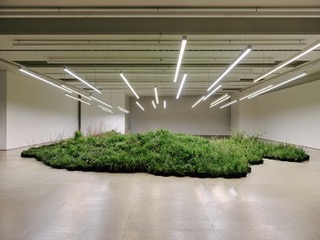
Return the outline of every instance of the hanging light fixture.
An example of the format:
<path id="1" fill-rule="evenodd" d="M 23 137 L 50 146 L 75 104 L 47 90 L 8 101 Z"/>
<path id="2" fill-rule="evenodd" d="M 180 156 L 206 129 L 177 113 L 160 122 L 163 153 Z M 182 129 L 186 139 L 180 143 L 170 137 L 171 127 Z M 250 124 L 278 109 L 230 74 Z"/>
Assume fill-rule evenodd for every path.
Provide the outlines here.
<path id="1" fill-rule="evenodd" d="M 205 97 L 206 96 L 202 96 L 195 104 L 193 104 L 191 108 L 193 108 L 202 101 Z"/>
<path id="2" fill-rule="evenodd" d="M 183 86 L 187 77 L 187 74 L 184 74 L 180 87 L 178 93 L 176 97 L 176 99 L 179 99 Z"/>
<path id="3" fill-rule="evenodd" d="M 139 98 L 139 96 L 138 95 L 130 84 L 128 80 L 126 78 L 121 72 L 120 75 L 122 79 L 123 79 L 132 92 L 136 97 L 138 100 Z"/>
<path id="4" fill-rule="evenodd" d="M 110 108 L 114 108 L 112 106 L 104 102 L 99 99 L 96 98 L 92 96 L 89 97 L 96 101 Z"/>
<path id="5" fill-rule="evenodd" d="M 237 100 L 233 100 L 235 101 L 232 101 L 220 107 L 220 109 L 222 109 L 233 104 L 237 102 Z"/>
<path id="6" fill-rule="evenodd" d="M 145 110 L 140 104 L 137 100 L 136 103 L 144 112 Z"/>
<path id="7" fill-rule="evenodd" d="M 102 92 L 93 86 L 85 80 L 80 77 L 69 69 L 70 68 L 65 67 L 62 69 L 70 75 L 77 79 L 92 89 L 101 94 Z"/>
<path id="8" fill-rule="evenodd" d="M 77 98 L 68 94 L 65 94 L 65 96 L 66 96 L 73 99 L 81 102 L 88 105 L 92 105 L 91 104 L 87 102 L 82 100 L 83 99 Z"/>
<path id="9" fill-rule="evenodd" d="M 183 57 L 183 56 L 185 49 L 187 41 L 187 37 L 185 36 L 183 36 L 180 50 L 178 60 L 176 69 L 174 78 L 174 82 L 176 82 L 177 81 L 180 69 Z"/>

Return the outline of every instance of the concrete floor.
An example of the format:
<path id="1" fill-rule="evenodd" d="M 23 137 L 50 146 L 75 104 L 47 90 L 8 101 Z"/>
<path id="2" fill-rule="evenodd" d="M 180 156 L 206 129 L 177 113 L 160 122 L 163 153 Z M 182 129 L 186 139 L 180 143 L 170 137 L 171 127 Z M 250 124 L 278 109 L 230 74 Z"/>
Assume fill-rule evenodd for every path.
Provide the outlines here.
<path id="1" fill-rule="evenodd" d="M 303 163 L 292 163 L 266 160 L 264 164 L 252 167 L 252 172 L 246 178 L 236 179 L 210 179 L 163 177 L 140 173 L 134 174 L 118 174 L 83 172 L 72 172 L 50 168 L 33 159 L 23 159 L 19 157 L 21 150 L 0 152 L 0 240 L 31 240 L 74 239 L 79 240 L 102 239 L 141 240 L 145 239 L 164 240 L 168 239 L 225 240 L 251 240 L 270 239 L 311 240 L 320 239 L 320 150 L 309 150 L 311 161 Z"/>

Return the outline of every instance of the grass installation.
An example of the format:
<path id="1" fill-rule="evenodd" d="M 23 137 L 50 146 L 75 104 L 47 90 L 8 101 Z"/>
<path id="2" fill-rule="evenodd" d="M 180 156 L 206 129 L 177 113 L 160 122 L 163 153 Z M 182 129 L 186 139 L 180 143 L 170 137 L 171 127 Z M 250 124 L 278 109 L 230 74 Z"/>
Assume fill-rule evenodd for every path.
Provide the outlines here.
<path id="1" fill-rule="evenodd" d="M 56 168 L 61 168 L 69 170 L 96 171 L 129 173 L 136 172 L 145 172 L 157 175 L 166 176 L 218 177 L 234 178 L 246 176 L 251 170 L 250 166 L 254 164 L 259 164 L 263 163 L 263 158 L 267 158 L 286 161 L 301 162 L 309 159 L 309 156 L 302 148 L 287 144 L 266 143 L 258 140 L 256 136 L 247 136 L 243 133 L 239 132 L 234 134 L 228 139 L 208 139 L 201 137 L 177 133 L 171 133 L 170 131 L 161 129 L 162 130 L 152 131 L 142 134 L 121 134 L 113 131 L 97 136 L 83 136 L 81 132 L 77 131 L 73 138 L 67 139 L 54 144 L 31 148 L 22 152 L 20 156 L 35 158 L 49 166 Z"/>

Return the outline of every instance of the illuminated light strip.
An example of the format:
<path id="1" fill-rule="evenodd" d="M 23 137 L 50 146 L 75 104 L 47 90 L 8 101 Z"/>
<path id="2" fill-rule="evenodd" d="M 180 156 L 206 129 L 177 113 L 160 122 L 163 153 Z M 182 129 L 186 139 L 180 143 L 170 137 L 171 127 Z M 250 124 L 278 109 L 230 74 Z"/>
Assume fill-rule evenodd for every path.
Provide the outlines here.
<path id="1" fill-rule="evenodd" d="M 252 49 L 250 45 L 248 45 L 242 52 L 234 61 L 234 62 L 229 65 L 228 67 L 220 76 L 207 90 L 208 91 L 210 91 L 224 76 L 229 72 L 244 58 Z"/>
<path id="2" fill-rule="evenodd" d="M 224 98 L 219 101 L 216 101 L 214 104 L 210 105 L 210 108 L 212 108 L 221 103 L 231 98 L 232 97 L 228 95 L 228 96 Z"/>
<path id="3" fill-rule="evenodd" d="M 76 75 L 76 74 L 66 67 L 64 67 L 63 70 L 69 74 L 83 83 L 92 89 L 101 94 L 102 92 L 83 79 L 80 77 Z"/>
<path id="4" fill-rule="evenodd" d="M 233 101 L 228 103 L 220 107 L 220 109 L 222 109 L 233 104 L 237 102 L 237 100 L 235 100 Z"/>
<path id="5" fill-rule="evenodd" d="M 82 100 L 83 99 L 77 98 L 68 94 L 66 94 L 64 95 L 68 97 L 76 100 L 86 104 L 88 105 L 92 105 L 91 104 L 87 102 Z"/>
<path id="6" fill-rule="evenodd" d="M 92 99 L 88 97 L 83 94 L 76 91 L 64 85 L 62 85 L 60 86 L 72 92 L 77 94 L 89 100 L 93 100 Z"/>
<path id="7" fill-rule="evenodd" d="M 240 102 L 241 101 L 254 95 L 264 91 L 268 89 L 270 89 L 274 86 L 272 85 L 270 85 L 266 87 L 259 90 L 248 95 L 244 97 L 240 98 Z"/>
<path id="8" fill-rule="evenodd" d="M 176 82 L 179 74 L 179 72 L 181 65 L 183 57 L 183 56 L 185 49 L 187 41 L 187 40 L 186 36 L 183 36 L 181 46 L 179 55 L 177 65 L 175 74 L 174 78 L 174 82 Z"/>
<path id="9" fill-rule="evenodd" d="M 211 105 L 216 104 L 214 103 L 218 102 L 223 99 L 229 96 L 227 95 L 229 94 L 224 94 L 224 95 L 217 99 L 213 102 L 209 105 Z"/>
<path id="10" fill-rule="evenodd" d="M 156 105 L 154 101 L 152 99 L 152 104 L 155 109 L 156 109 Z"/>
<path id="11" fill-rule="evenodd" d="M 159 100 L 158 96 L 157 87 L 154 87 L 155 97 L 157 105 L 158 103 L 159 105 Z"/>
<path id="12" fill-rule="evenodd" d="M 128 81 L 125 76 L 121 73 L 120 74 L 120 75 L 125 82 L 132 92 L 136 97 L 138 100 L 140 98 L 133 88 Z"/>
<path id="13" fill-rule="evenodd" d="M 113 111 L 112 110 L 107 108 L 100 105 L 98 105 L 101 109 L 108 112 L 113 113 Z"/>
<path id="14" fill-rule="evenodd" d="M 205 97 L 206 96 L 202 96 L 195 104 L 193 104 L 191 108 L 193 108 L 202 101 Z"/>
<path id="15" fill-rule="evenodd" d="M 261 92 L 259 92 L 247 98 L 249 99 L 253 98 L 262 94 L 263 93 L 270 91 L 276 88 L 288 83 L 298 79 L 308 74 L 306 73 L 302 73 L 304 74 L 301 74 L 286 81 L 276 85 L 272 87 Z"/>
<path id="16" fill-rule="evenodd" d="M 282 63 L 277 67 L 275 69 L 271 70 L 265 74 L 253 81 L 256 82 L 257 82 L 261 80 L 267 76 L 282 68 L 287 65 L 301 57 L 305 55 L 319 47 L 320 47 L 320 43 L 316 43 L 310 47 L 306 49 L 295 57 L 292 57 L 292 58 L 288 60 L 283 63 Z"/>
<path id="17" fill-rule="evenodd" d="M 204 101 L 212 95 L 219 89 L 223 86 L 221 85 L 220 85 L 216 88 L 203 99 L 203 101 Z"/>
<path id="18" fill-rule="evenodd" d="M 164 99 L 163 104 L 164 109 L 166 109 L 166 99 L 165 101 Z"/>
<path id="19" fill-rule="evenodd" d="M 176 99 L 179 99 L 183 86 L 187 77 L 187 74 L 184 74 L 181 84 L 179 88 L 178 95 L 177 93 Z"/>
<path id="20" fill-rule="evenodd" d="M 110 108 L 114 108 L 112 106 L 96 98 L 92 96 L 89 97 L 96 101 Z"/>
<path id="21" fill-rule="evenodd" d="M 29 71 L 25 69 L 20 68 L 19 71 L 20 71 L 30 76 L 46 83 L 51 85 L 64 91 L 69 93 L 73 93 L 71 91 L 64 88 L 47 80 Z"/>
<path id="22" fill-rule="evenodd" d="M 144 112 L 145 110 L 140 104 L 137 100 L 136 103 Z"/>
<path id="23" fill-rule="evenodd" d="M 125 113 L 131 113 L 129 111 L 119 106 L 117 106 L 119 110 Z"/>

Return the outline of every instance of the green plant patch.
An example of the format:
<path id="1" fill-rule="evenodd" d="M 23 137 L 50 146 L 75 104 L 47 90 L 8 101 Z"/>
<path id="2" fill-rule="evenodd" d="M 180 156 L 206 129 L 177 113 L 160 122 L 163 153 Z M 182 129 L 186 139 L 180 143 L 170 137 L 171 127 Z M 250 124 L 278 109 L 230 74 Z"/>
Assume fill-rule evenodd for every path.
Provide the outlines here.
<path id="1" fill-rule="evenodd" d="M 118 172 L 145 172 L 157 175 L 168 176 L 216 177 L 225 177 L 230 178 L 246 176 L 251 170 L 250 166 L 254 164 L 262 164 L 264 157 L 292 161 L 302 161 L 307 160 L 307 155 L 304 150 L 291 145 L 285 144 L 279 145 L 261 142 L 254 136 L 249 137 L 242 133 L 236 133 L 229 139 L 211 140 L 200 137 L 183 134 L 172 133 L 166 130 L 159 130 L 141 134 L 121 134 L 114 132 L 110 132 L 97 136 L 84 137 L 78 130 L 73 138 L 53 144 L 30 149 L 26 150 L 21 153 L 21 157 L 31 157 L 43 162 L 47 165 L 57 168 L 62 168 L 70 170 L 95 171 Z"/>

